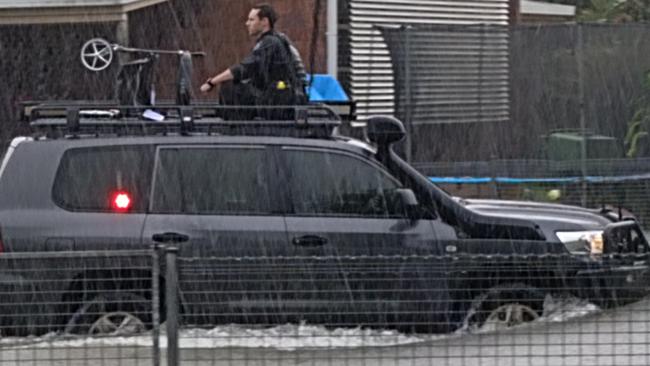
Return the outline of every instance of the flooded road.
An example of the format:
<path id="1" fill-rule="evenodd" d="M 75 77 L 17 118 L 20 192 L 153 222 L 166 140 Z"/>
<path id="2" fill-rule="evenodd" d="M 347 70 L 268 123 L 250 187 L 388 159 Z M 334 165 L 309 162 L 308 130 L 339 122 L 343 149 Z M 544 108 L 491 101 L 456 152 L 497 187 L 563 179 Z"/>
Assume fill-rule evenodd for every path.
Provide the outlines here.
<path id="1" fill-rule="evenodd" d="M 548 308 L 548 314 L 532 324 L 506 331 L 469 333 L 462 330 L 450 335 L 407 335 L 392 331 L 357 329 L 327 329 L 319 326 L 289 325 L 263 329 L 237 326 L 224 326 L 208 330 L 196 329 L 185 330 L 181 334 L 180 342 L 182 364 L 195 365 L 454 365 L 462 366 L 484 365 L 650 365 L 650 298 L 639 302 L 613 310 L 602 311 L 589 304 L 562 304 L 561 308 Z M 0 366 L 19 365 L 86 365 L 94 362 L 103 365 L 154 365 L 152 358 L 151 337 L 62 340 L 48 340 L 47 336 L 42 339 L 21 339 L 22 345 L 13 340 L 4 339 L 0 344 Z M 162 359 L 165 360 L 166 340 L 164 335 L 161 339 Z"/>

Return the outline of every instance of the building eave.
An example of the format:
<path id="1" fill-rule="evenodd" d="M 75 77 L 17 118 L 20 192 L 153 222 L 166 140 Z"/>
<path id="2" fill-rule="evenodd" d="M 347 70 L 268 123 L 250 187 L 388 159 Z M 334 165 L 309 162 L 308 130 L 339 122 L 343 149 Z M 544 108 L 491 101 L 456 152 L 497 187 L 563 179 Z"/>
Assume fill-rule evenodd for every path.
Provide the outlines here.
<path id="1" fill-rule="evenodd" d="M 98 2 L 94 3 L 91 1 L 87 2 L 82 5 L 70 4 L 66 4 L 43 6 L 32 5 L 28 6 L 15 5 L 0 7 L 0 25 L 54 24 L 75 23 L 111 22 L 124 20 L 127 13 L 143 8 L 158 4 L 168 0 L 138 0 L 136 1 L 123 2 L 117 1 L 113 4 L 109 4 Z"/>

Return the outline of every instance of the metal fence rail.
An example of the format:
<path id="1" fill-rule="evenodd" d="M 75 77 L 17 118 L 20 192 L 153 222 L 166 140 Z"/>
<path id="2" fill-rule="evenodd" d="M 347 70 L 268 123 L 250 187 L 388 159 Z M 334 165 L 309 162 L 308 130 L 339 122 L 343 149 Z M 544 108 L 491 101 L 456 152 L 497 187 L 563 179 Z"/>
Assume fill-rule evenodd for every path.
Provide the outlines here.
<path id="1" fill-rule="evenodd" d="M 650 271 L 647 264 L 649 254 L 640 249 L 613 255 L 563 254 L 550 244 L 541 242 L 462 240 L 422 244 L 391 255 L 328 255 L 273 257 L 233 257 L 187 256 L 183 249 L 163 248 L 159 251 L 7 254 L 0 257 L 0 366 L 31 364 L 38 365 L 264 365 L 369 365 L 646 365 L 650 363 Z M 494 254 L 475 255 L 479 246 L 484 254 L 489 247 Z M 456 254 L 443 254 L 454 246 Z"/>

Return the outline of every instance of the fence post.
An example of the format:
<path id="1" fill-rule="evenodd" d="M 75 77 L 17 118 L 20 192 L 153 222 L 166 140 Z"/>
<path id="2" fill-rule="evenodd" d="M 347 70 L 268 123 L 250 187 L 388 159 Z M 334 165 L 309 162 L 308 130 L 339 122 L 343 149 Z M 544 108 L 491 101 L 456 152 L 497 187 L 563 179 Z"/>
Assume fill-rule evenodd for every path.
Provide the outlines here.
<path id="1" fill-rule="evenodd" d="M 152 324 L 153 350 L 153 366 L 160 366 L 160 260 L 159 251 L 160 247 L 157 245 L 153 245 L 152 248 Z"/>
<path id="2" fill-rule="evenodd" d="M 178 247 L 165 247 L 166 267 L 166 288 L 165 292 L 166 304 L 166 314 L 167 346 L 167 366 L 179 366 L 179 355 L 178 332 L 179 328 L 178 293 L 178 276 L 177 265 Z"/>
<path id="3" fill-rule="evenodd" d="M 411 64 L 412 60 L 411 49 L 411 26 L 403 26 L 403 30 L 405 35 L 405 63 L 404 61 L 405 69 L 405 92 L 406 96 L 405 121 L 407 133 L 405 144 L 406 155 L 405 158 L 408 163 L 412 163 L 412 148 L 413 126 L 412 122 L 413 114 L 413 104 L 412 85 Z"/>
<path id="4" fill-rule="evenodd" d="M 576 48 L 575 56 L 577 64 L 579 109 L 579 120 L 582 137 L 581 142 L 580 164 L 581 170 L 581 203 L 582 207 L 587 207 L 588 194 L 587 191 L 587 159 L 588 155 L 587 146 L 587 129 L 585 117 L 584 81 L 584 50 L 583 27 L 583 23 L 576 23 Z"/>

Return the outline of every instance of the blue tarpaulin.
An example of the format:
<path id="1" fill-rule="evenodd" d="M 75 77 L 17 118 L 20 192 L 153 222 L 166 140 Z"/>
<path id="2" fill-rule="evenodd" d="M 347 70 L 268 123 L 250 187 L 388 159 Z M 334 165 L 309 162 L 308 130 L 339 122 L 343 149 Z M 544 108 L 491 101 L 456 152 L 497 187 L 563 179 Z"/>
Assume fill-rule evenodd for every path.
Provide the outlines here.
<path id="1" fill-rule="evenodd" d="M 349 99 L 339 82 L 333 76 L 326 74 L 315 74 L 309 90 L 309 101 L 314 102 L 348 102 Z M 311 77 L 311 75 L 308 75 L 308 82 Z"/>
<path id="2" fill-rule="evenodd" d="M 566 177 L 544 178 L 521 178 L 499 177 L 428 177 L 432 182 L 446 184 L 452 183 L 461 184 L 472 184 L 491 183 L 489 182 L 512 184 L 539 183 L 574 183 L 582 181 L 581 177 Z M 641 180 L 650 180 L 650 173 L 646 174 L 619 176 L 587 176 L 584 180 L 593 183 L 602 183 L 619 182 Z"/>

